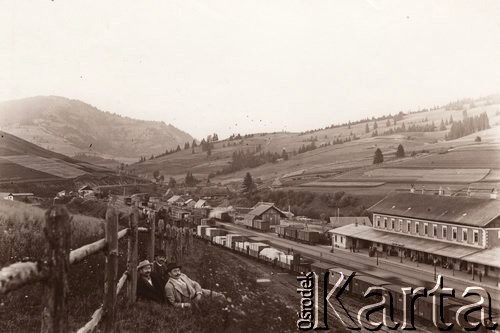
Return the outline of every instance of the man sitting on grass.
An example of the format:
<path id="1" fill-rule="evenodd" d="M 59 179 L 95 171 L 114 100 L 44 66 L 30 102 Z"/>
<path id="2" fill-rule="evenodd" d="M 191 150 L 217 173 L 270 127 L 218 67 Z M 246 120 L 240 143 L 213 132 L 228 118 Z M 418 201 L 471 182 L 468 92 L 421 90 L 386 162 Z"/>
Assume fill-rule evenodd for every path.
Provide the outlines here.
<path id="1" fill-rule="evenodd" d="M 163 284 L 156 274 L 152 274 L 152 268 L 153 264 L 148 261 L 150 260 L 145 260 L 140 262 L 138 266 L 137 291 L 137 298 L 143 300 L 148 300 L 163 303 L 165 302 L 165 299 L 163 291 Z"/>
<path id="2" fill-rule="evenodd" d="M 190 279 L 186 274 L 181 273 L 181 266 L 174 263 L 172 263 L 167 266 L 167 270 L 169 277 L 169 279 L 165 287 L 166 300 L 172 305 L 176 307 L 191 307 L 192 303 L 195 303 L 199 301 L 203 298 L 213 297 L 214 299 L 221 300 L 226 300 L 223 294 L 211 291 L 206 289 L 202 289 L 199 283 Z"/>

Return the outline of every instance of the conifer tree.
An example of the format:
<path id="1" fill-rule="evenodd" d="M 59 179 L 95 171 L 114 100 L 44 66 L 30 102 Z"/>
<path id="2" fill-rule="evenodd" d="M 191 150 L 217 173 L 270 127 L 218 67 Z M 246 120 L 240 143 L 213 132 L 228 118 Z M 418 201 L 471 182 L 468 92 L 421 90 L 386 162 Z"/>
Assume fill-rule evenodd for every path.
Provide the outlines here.
<path id="1" fill-rule="evenodd" d="M 405 157 L 405 152 L 403 147 L 400 143 L 399 146 L 397 148 L 396 156 L 397 158 L 401 158 Z"/>
<path id="2" fill-rule="evenodd" d="M 373 164 L 377 164 L 382 163 L 384 159 L 383 156 L 382 151 L 378 148 L 377 148 L 374 155 Z"/>

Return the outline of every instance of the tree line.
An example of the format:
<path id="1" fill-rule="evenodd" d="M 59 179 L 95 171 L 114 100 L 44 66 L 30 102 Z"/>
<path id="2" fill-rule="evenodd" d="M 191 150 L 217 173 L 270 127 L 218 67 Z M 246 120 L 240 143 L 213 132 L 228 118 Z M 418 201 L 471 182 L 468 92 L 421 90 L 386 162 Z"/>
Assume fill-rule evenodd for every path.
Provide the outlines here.
<path id="1" fill-rule="evenodd" d="M 479 115 L 472 117 L 466 117 L 461 121 L 454 121 L 451 125 L 451 127 L 448 133 L 445 137 L 446 140 L 451 140 L 466 136 L 473 133 L 480 131 L 485 130 L 490 128 L 489 120 L 485 111 Z"/>

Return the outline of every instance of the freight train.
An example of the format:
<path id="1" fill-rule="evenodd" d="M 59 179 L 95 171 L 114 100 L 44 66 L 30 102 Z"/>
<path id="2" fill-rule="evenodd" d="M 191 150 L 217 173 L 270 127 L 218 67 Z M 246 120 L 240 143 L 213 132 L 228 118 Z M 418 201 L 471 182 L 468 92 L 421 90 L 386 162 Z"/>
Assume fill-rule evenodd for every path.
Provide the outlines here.
<path id="1" fill-rule="evenodd" d="M 300 226 L 289 226 L 277 225 L 275 228 L 275 233 L 280 237 L 285 238 L 296 241 L 313 245 L 320 242 L 320 233 L 317 231 L 312 231 L 304 229 L 304 227 Z"/>
<path id="2" fill-rule="evenodd" d="M 304 258 L 298 253 L 286 253 L 265 243 L 254 240 L 246 236 L 230 233 L 226 230 L 206 225 L 198 225 L 196 235 L 201 238 L 211 242 L 228 250 L 233 251 L 260 261 L 283 269 L 295 273 L 301 273 L 310 271 L 312 260 Z"/>

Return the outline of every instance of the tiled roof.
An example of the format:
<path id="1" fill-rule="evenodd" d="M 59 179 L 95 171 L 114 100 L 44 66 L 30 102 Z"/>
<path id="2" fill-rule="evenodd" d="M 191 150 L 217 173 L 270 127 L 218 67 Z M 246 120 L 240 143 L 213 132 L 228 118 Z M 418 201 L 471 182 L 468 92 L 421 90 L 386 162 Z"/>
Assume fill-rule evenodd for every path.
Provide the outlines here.
<path id="1" fill-rule="evenodd" d="M 437 195 L 430 195 L 410 193 L 392 193 L 368 209 L 370 212 L 411 218 L 453 223 L 472 226 L 484 227 L 493 220 L 500 216 L 500 200 L 492 199 L 486 199 L 471 197 L 457 197 Z"/>
<path id="2" fill-rule="evenodd" d="M 254 207 L 247 215 L 260 216 L 270 209 L 275 209 L 282 217 L 286 217 L 286 215 L 280 210 L 273 205 L 273 204 L 264 203 Z"/>

